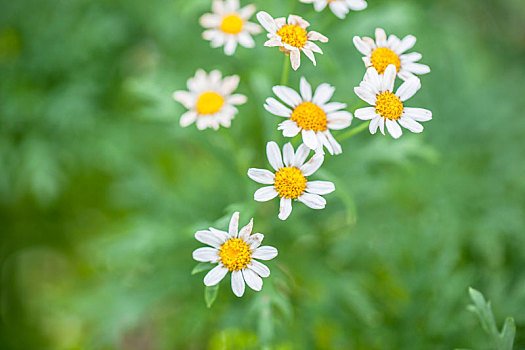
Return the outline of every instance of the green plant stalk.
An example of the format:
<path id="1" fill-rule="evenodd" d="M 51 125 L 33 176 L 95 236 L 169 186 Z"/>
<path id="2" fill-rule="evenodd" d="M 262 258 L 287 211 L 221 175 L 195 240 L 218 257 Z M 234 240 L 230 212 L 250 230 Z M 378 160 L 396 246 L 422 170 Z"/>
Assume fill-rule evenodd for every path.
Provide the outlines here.
<path id="1" fill-rule="evenodd" d="M 370 123 L 370 121 L 367 121 L 362 123 L 356 127 L 350 129 L 338 137 L 337 140 L 340 142 L 357 134 L 367 129 Z"/>
<path id="2" fill-rule="evenodd" d="M 280 83 L 280 85 L 286 85 L 288 81 L 288 78 L 290 66 L 289 55 L 285 54 L 284 53 L 284 58 L 282 72 Z"/>

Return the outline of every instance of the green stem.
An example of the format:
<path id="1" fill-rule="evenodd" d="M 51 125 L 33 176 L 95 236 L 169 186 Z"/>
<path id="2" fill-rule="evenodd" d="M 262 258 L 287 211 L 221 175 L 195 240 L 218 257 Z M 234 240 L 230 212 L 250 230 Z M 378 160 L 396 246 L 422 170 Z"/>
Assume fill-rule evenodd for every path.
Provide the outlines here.
<path id="1" fill-rule="evenodd" d="M 357 134 L 367 129 L 370 123 L 370 121 L 368 121 L 362 123 L 356 127 L 349 129 L 349 130 L 338 137 L 337 140 L 340 142 Z"/>
<path id="2" fill-rule="evenodd" d="M 286 85 L 288 81 L 289 70 L 290 66 L 290 60 L 289 55 L 285 54 L 284 55 L 283 67 L 282 72 L 280 85 Z"/>

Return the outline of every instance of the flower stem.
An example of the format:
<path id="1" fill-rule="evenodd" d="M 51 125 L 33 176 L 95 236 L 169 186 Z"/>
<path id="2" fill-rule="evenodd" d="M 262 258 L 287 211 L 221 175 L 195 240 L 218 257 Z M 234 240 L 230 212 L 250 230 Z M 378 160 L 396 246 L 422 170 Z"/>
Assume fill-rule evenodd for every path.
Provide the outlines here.
<path id="1" fill-rule="evenodd" d="M 356 127 L 349 129 L 349 130 L 338 137 L 338 141 L 340 142 L 357 134 L 367 129 L 370 123 L 370 121 L 367 121 L 362 123 Z"/>
<path id="2" fill-rule="evenodd" d="M 290 68 L 289 55 L 285 54 L 284 53 L 284 57 L 283 66 L 281 78 L 280 85 L 286 85 L 288 81 L 289 69 Z"/>

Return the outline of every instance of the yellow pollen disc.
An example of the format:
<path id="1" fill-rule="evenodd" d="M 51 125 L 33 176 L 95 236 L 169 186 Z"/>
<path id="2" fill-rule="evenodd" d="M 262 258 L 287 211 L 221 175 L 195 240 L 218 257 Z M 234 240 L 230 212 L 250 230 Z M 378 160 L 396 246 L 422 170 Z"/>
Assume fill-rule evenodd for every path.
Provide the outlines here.
<path id="1" fill-rule="evenodd" d="M 219 253 L 220 258 L 224 266 L 228 268 L 231 271 L 236 271 L 245 268 L 252 259 L 252 252 L 250 248 L 247 243 L 243 240 L 239 238 L 232 238 L 224 243 L 220 248 Z"/>
<path id="2" fill-rule="evenodd" d="M 230 14 L 232 15 L 225 16 L 222 21 L 220 28 L 224 33 L 231 34 L 238 34 L 242 29 L 243 25 L 243 21 L 239 16 L 235 14 Z"/>
<path id="3" fill-rule="evenodd" d="M 395 65 L 398 72 L 401 66 L 400 60 L 397 54 L 394 53 L 391 49 L 384 47 L 378 47 L 372 52 L 371 59 L 372 66 L 376 69 L 379 74 L 383 74 L 387 67 L 391 64 Z"/>
<path id="4" fill-rule="evenodd" d="M 297 198 L 304 193 L 306 186 L 307 180 L 301 171 L 301 170 L 295 167 L 284 167 L 275 173 L 275 181 L 274 186 L 280 197 L 285 198 L 289 198 L 293 199 Z"/>
<path id="5" fill-rule="evenodd" d="M 323 131 L 327 130 L 327 120 L 326 113 L 320 107 L 315 104 L 311 102 L 304 102 L 297 106 L 294 110 L 291 116 L 291 120 L 295 121 L 298 126 L 306 130 Z"/>
<path id="6" fill-rule="evenodd" d="M 392 93 L 387 91 L 377 95 L 377 100 L 375 108 L 376 108 L 376 113 L 380 114 L 382 117 L 387 118 L 392 120 L 396 120 L 400 118 L 400 117 L 403 112 L 403 104 L 400 100 L 396 95 Z"/>
<path id="7" fill-rule="evenodd" d="M 197 101 L 197 112 L 200 114 L 212 114 L 216 113 L 220 110 L 224 103 L 224 98 L 216 92 L 209 91 L 201 94 Z"/>
<path id="8" fill-rule="evenodd" d="M 306 43 L 308 39 L 306 30 L 297 25 L 285 25 L 277 31 L 277 35 L 281 37 L 283 42 L 297 48 L 302 48 Z"/>

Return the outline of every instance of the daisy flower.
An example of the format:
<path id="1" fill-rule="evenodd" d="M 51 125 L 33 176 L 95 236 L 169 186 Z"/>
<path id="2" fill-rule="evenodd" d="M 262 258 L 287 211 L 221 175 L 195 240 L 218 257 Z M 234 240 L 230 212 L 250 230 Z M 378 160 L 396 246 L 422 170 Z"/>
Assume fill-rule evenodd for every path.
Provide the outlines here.
<path id="1" fill-rule="evenodd" d="M 199 131 L 210 127 L 216 130 L 221 126 L 230 127 L 231 121 L 238 111 L 235 105 L 244 104 L 247 100 L 246 96 L 239 94 L 232 94 L 237 87 L 239 82 L 239 76 L 235 75 L 221 78 L 221 73 L 217 70 L 212 71 L 208 74 L 199 68 L 193 78 L 188 79 L 187 83 L 188 91 L 176 91 L 172 94 L 174 99 L 185 106 L 189 110 L 180 117 L 180 124 L 183 128 L 195 122 Z"/>
<path id="2" fill-rule="evenodd" d="M 417 63 L 422 57 L 421 53 L 414 52 L 406 54 L 404 53 L 413 47 L 416 41 L 415 37 L 411 35 L 406 35 L 401 41 L 396 35 L 391 35 L 387 38 L 384 30 L 378 27 L 375 32 L 376 42 L 371 38 L 354 36 L 353 41 L 356 48 L 364 55 L 363 60 L 367 68 L 374 67 L 379 74 L 383 74 L 388 65 L 393 64 L 396 68 L 399 77 L 405 81 L 418 75 L 425 74 L 430 72 L 429 66 L 423 64 Z"/>
<path id="3" fill-rule="evenodd" d="M 349 127 L 352 119 L 352 113 L 340 109 L 346 108 L 346 104 L 337 102 L 329 102 L 335 90 L 335 88 L 326 83 L 319 85 L 312 96 L 312 89 L 310 85 L 303 76 L 300 81 L 300 94 L 288 87 L 284 86 L 274 86 L 272 90 L 287 106 L 278 101 L 274 98 L 267 98 L 264 106 L 267 111 L 275 115 L 288 118 L 288 119 L 279 124 L 278 129 L 283 131 L 283 136 L 288 137 L 293 137 L 301 133 L 303 141 L 310 149 L 322 152 L 324 145 L 330 154 L 338 154 L 342 153 L 342 148 L 331 134 L 330 130 L 337 130 Z"/>
<path id="4" fill-rule="evenodd" d="M 196 231 L 195 238 L 199 241 L 210 246 L 196 249 L 193 253 L 193 259 L 197 261 L 204 262 L 217 263 L 217 266 L 208 272 L 204 278 L 204 284 L 207 286 L 213 286 L 219 283 L 229 271 L 232 273 L 231 278 L 232 289 L 235 295 L 240 297 L 244 294 L 245 288 L 245 282 L 251 288 L 256 291 L 261 291 L 263 282 L 261 277 L 268 277 L 270 273 L 269 267 L 254 259 L 266 260 L 270 260 L 276 257 L 278 253 L 276 248 L 269 246 L 260 246 L 264 236 L 260 233 L 251 234 L 253 226 L 253 219 L 244 227 L 238 230 L 239 220 L 239 212 L 235 212 L 230 220 L 229 231 L 225 232 L 211 227 L 207 230 Z"/>
<path id="5" fill-rule="evenodd" d="M 426 109 L 405 107 L 404 102 L 415 94 L 420 89 L 421 85 L 420 80 L 415 77 L 404 82 L 397 90 L 395 94 L 393 92 L 394 83 L 396 75 L 396 67 L 390 64 L 386 69 L 383 75 L 379 75 L 375 68 L 372 67 L 368 69 L 363 80 L 358 87 L 354 88 L 355 93 L 363 100 L 373 106 L 359 109 L 355 111 L 355 117 L 362 120 L 370 120 L 369 129 L 372 134 L 376 133 L 378 126 L 382 134 L 385 134 L 384 129 L 385 125 L 392 137 L 399 138 L 402 134 L 401 126 L 415 133 L 419 133 L 423 131 L 423 126 L 417 122 L 428 121 L 432 119 L 432 112 Z"/>
<path id="6" fill-rule="evenodd" d="M 253 180 L 259 183 L 272 186 L 266 186 L 257 190 L 254 195 L 255 200 L 261 202 L 268 201 L 278 196 L 280 197 L 280 210 L 278 216 L 280 220 L 286 220 L 292 211 L 292 199 L 297 200 L 302 202 L 312 209 L 322 209 L 326 206 L 326 201 L 321 195 L 329 194 L 335 190 L 334 183 L 327 181 L 308 181 L 306 178 L 316 172 L 323 163 L 324 157 L 322 154 L 315 154 L 307 163 L 305 161 L 311 151 L 305 144 L 301 144 L 295 153 L 291 143 L 287 143 L 283 148 L 283 157 L 281 157 L 281 152 L 279 146 L 274 142 L 268 142 L 267 147 L 267 154 L 270 165 L 274 168 L 275 173 L 265 169 L 250 168 L 247 175 Z"/>
<path id="7" fill-rule="evenodd" d="M 300 52 L 303 52 L 316 66 L 316 61 L 314 56 L 314 52 L 322 54 L 322 51 L 313 41 L 327 42 L 329 40 L 323 35 L 314 31 L 307 32 L 306 28 L 311 25 L 301 17 L 294 15 L 289 15 L 287 22 L 284 17 L 273 19 L 267 12 L 259 11 L 256 17 L 263 27 L 269 32 L 267 35 L 268 39 L 264 45 L 270 47 L 279 47 L 281 51 L 290 56 L 291 64 L 293 69 L 297 70 L 300 65 Z"/>
<path id="8" fill-rule="evenodd" d="M 212 9 L 213 13 L 204 14 L 200 19 L 201 26 L 209 29 L 204 31 L 202 35 L 205 40 L 211 41 L 211 47 L 217 47 L 224 46 L 224 53 L 231 56 L 235 51 L 238 44 L 247 48 L 253 48 L 255 44 L 251 34 L 257 34 L 261 32 L 261 27 L 254 23 L 247 21 L 254 13 L 257 8 L 252 4 L 239 9 L 239 0 L 214 0 L 212 4 Z"/>
<path id="9" fill-rule="evenodd" d="M 300 0 L 301 2 L 306 3 L 313 3 L 315 11 L 320 12 L 328 5 L 330 9 L 338 18 L 343 19 L 350 10 L 359 11 L 365 9 L 367 6 L 367 2 L 364 0 Z"/>

